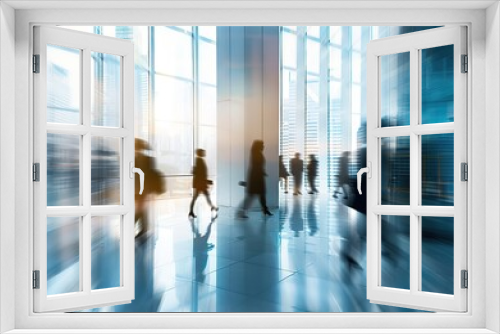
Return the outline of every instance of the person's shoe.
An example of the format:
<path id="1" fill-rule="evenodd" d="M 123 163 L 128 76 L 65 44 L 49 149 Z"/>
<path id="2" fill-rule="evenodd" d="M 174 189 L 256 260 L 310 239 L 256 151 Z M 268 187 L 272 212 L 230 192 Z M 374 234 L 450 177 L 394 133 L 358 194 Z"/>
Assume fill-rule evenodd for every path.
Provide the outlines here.
<path id="1" fill-rule="evenodd" d="M 273 214 L 266 208 L 263 212 L 264 216 L 272 216 Z"/>
<path id="2" fill-rule="evenodd" d="M 188 217 L 192 219 L 197 218 L 197 216 L 192 212 L 191 211 L 188 215 Z"/>
<path id="3" fill-rule="evenodd" d="M 240 210 L 237 214 L 237 218 L 242 219 L 247 219 L 248 217 L 244 211 L 242 210 Z"/>
<path id="4" fill-rule="evenodd" d="M 288 191 L 283 192 L 286 194 L 288 194 Z"/>
<path id="5" fill-rule="evenodd" d="M 308 194 L 314 194 L 314 192 L 310 191 L 312 192 L 308 192 Z"/>
<path id="6" fill-rule="evenodd" d="M 303 194 L 299 191 L 298 194 L 301 195 Z"/>
<path id="7" fill-rule="evenodd" d="M 334 193 L 333 198 L 338 198 L 337 194 L 335 194 Z"/>
<path id="8" fill-rule="evenodd" d="M 220 209 L 218 207 L 214 206 L 212 206 L 211 211 L 214 211 L 216 212 Z"/>
<path id="9" fill-rule="evenodd" d="M 293 193 L 294 196 L 297 196 L 299 194 L 297 193 Z"/>

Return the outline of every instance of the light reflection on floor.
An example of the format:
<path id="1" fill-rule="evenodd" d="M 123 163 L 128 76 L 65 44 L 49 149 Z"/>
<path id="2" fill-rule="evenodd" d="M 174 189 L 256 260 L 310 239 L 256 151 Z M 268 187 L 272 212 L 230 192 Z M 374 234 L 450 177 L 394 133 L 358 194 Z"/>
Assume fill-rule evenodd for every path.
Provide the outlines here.
<path id="1" fill-rule="evenodd" d="M 299 196 L 288 195 L 281 200 L 280 210 L 275 209 L 272 217 L 265 219 L 259 211 L 251 212 L 246 220 L 236 219 L 234 209 L 221 208 L 217 219 L 212 221 L 208 207 L 204 201 L 199 201 L 197 208 L 198 218 L 191 222 L 187 218 L 189 199 L 152 201 L 149 214 L 155 226 L 149 237 L 136 240 L 136 299 L 130 304 L 87 310 L 95 312 L 384 312 L 413 311 L 408 309 L 372 304 L 366 299 L 365 231 L 366 227 L 364 215 L 330 197 L 309 195 Z M 396 259 L 388 265 L 405 267 Z"/>

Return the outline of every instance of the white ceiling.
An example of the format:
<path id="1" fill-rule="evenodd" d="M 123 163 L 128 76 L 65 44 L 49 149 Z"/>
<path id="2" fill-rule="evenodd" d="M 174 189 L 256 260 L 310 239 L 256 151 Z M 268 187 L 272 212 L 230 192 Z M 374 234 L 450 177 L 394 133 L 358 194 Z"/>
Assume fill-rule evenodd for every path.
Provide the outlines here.
<path id="1" fill-rule="evenodd" d="M 361 8 L 394 9 L 483 9 L 500 0 L 436 0 L 432 1 L 408 0 L 386 0 L 382 1 L 374 0 L 263 0 L 141 0 L 55 0 L 48 1 L 44 0 L 2 0 L 7 4 L 16 9 L 153 9 L 157 8 L 168 9 L 191 9 L 195 8 L 220 9 L 357 9 Z"/>

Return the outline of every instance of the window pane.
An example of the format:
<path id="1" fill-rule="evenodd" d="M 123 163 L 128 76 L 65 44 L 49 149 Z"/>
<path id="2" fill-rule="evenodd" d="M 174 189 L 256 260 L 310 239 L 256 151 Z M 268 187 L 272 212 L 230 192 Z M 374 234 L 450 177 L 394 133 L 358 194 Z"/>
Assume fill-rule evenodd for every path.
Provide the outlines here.
<path id="1" fill-rule="evenodd" d="M 192 80 L 193 75 L 192 56 L 192 35 L 166 27 L 155 27 L 155 47 L 154 64 L 156 72 L 169 75 L 181 77 Z"/>
<path id="2" fill-rule="evenodd" d="M 199 120 L 201 125 L 209 125 L 216 126 L 217 120 L 216 110 L 217 108 L 217 96 L 216 87 L 203 85 L 200 85 L 200 87 Z"/>
<path id="3" fill-rule="evenodd" d="M 311 72 L 314 73 L 319 74 L 320 64 L 320 43 L 312 40 L 307 39 L 307 72 Z"/>
<path id="4" fill-rule="evenodd" d="M 216 66 L 216 45 L 211 43 L 206 42 L 199 40 L 199 57 L 198 61 L 199 67 L 199 78 L 200 82 L 212 84 L 216 84 L 217 75 Z"/>
<path id="5" fill-rule="evenodd" d="M 286 32 L 283 32 L 283 48 L 282 52 L 283 62 L 283 66 L 287 67 L 296 68 L 297 66 L 297 36 L 294 34 Z"/>
<path id="6" fill-rule="evenodd" d="M 192 123 L 193 119 L 193 83 L 188 81 L 181 80 L 174 78 L 161 75 L 155 75 L 155 80 L 154 117 L 156 121 L 162 121 L 181 122 Z"/>
<path id="7" fill-rule="evenodd" d="M 391 126 L 404 126 L 410 124 L 410 69 L 409 65 L 410 57 L 410 52 L 406 52 L 398 54 L 380 56 L 380 76 L 381 84 L 380 89 L 381 123 L 382 127 Z"/>
<path id="8" fill-rule="evenodd" d="M 340 26 L 331 26 L 330 29 L 330 43 L 337 45 L 341 45 L 342 43 L 342 27 Z"/>
<path id="9" fill-rule="evenodd" d="M 80 217 L 47 217 L 47 294 L 52 295 L 64 293 L 76 292 L 80 291 L 80 242 Z"/>
<path id="10" fill-rule="evenodd" d="M 200 36 L 207 38 L 214 41 L 216 40 L 216 35 L 217 27 L 215 26 L 199 26 L 198 28 L 198 32 Z"/>
<path id="11" fill-rule="evenodd" d="M 421 217 L 422 227 L 422 291 L 449 294 L 453 294 L 454 277 L 454 218 L 450 217 Z"/>
<path id="12" fill-rule="evenodd" d="M 421 120 L 423 124 L 450 122 L 454 122 L 454 48 L 453 44 L 447 46 L 443 46 L 421 50 L 422 64 L 422 76 L 421 80 L 422 84 L 421 96 L 422 110 Z"/>
<path id="13" fill-rule="evenodd" d="M 381 259 L 381 286 L 403 289 L 410 289 L 410 283 L 410 216 L 381 216 Z"/>
<path id="14" fill-rule="evenodd" d="M 81 98 L 80 73 L 80 50 L 63 47 L 59 46 L 47 45 L 47 122 L 70 124 L 80 124 L 80 102 Z"/>
<path id="15" fill-rule="evenodd" d="M 403 136 L 401 137 L 390 137 L 381 139 L 381 194 L 381 205 L 410 205 L 410 136 Z"/>
<path id="16" fill-rule="evenodd" d="M 68 135 L 47 133 L 47 206 L 80 206 L 80 137 L 76 135 Z"/>
<path id="17" fill-rule="evenodd" d="M 91 288 L 94 290 L 121 286 L 120 279 L 121 268 L 120 265 L 121 216 L 105 216 L 99 217 L 95 216 L 91 218 L 92 267 Z"/>
<path id="18" fill-rule="evenodd" d="M 330 76 L 339 79 L 341 78 L 342 70 L 342 52 L 340 48 L 332 47 L 330 49 Z"/>
<path id="19" fill-rule="evenodd" d="M 193 159 L 193 130 L 193 124 L 173 123 L 162 121 L 155 121 L 156 142 L 154 148 L 156 151 L 156 160 L 157 166 L 162 172 L 168 176 L 177 175 L 191 175 Z"/>
<path id="20" fill-rule="evenodd" d="M 120 138 L 100 137 L 94 136 L 91 140 L 91 159 L 92 163 L 91 170 L 91 188 L 92 194 L 91 205 L 120 205 Z"/>
<path id="21" fill-rule="evenodd" d="M 454 134 L 436 134 L 434 135 L 425 135 L 421 136 L 422 154 L 422 205 L 454 206 Z"/>
<path id="22" fill-rule="evenodd" d="M 320 27 L 318 26 L 311 26 L 307 27 L 307 35 L 311 37 L 319 38 L 320 36 Z"/>
<path id="23" fill-rule="evenodd" d="M 119 56 L 95 52 L 91 52 L 91 125 L 97 126 L 120 127 L 121 96 L 121 67 L 120 65 L 121 57 Z"/>

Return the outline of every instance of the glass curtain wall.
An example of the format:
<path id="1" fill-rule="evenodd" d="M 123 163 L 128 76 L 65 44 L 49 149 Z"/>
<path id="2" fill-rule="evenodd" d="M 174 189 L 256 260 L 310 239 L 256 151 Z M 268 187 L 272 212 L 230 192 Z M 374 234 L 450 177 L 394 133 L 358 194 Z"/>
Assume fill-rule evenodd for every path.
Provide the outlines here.
<path id="1" fill-rule="evenodd" d="M 149 145 L 149 154 L 155 158 L 156 167 L 167 179 L 167 192 L 163 195 L 171 198 L 191 196 L 191 171 L 194 159 L 194 150 L 199 147 L 207 151 L 206 159 L 211 179 L 216 176 L 216 26 L 66 26 L 65 28 L 130 40 L 134 43 L 135 81 L 134 105 L 135 119 L 135 137 L 146 140 Z M 93 52 L 93 75 L 97 84 L 112 88 L 106 79 L 112 77 L 111 71 L 120 71 L 119 66 L 113 66 L 112 61 L 98 58 L 100 54 Z M 105 126 L 115 120 L 102 118 L 111 113 L 96 109 L 94 117 Z"/>
<path id="2" fill-rule="evenodd" d="M 287 168 L 290 160 L 296 152 L 300 153 L 306 166 L 309 160 L 309 155 L 313 154 L 317 156 L 319 161 L 319 174 L 315 185 L 323 192 L 333 192 L 340 186 L 341 164 L 347 159 L 347 169 L 352 189 L 356 189 L 354 182 L 357 171 L 365 165 L 366 127 L 366 47 L 370 40 L 428 29 L 436 27 L 409 27 L 331 26 L 314 27 L 298 26 L 286 26 L 281 28 L 282 66 L 282 82 L 280 142 L 280 152 Z M 307 169 L 304 167 L 304 192 L 310 188 L 307 182 Z M 395 66 L 404 66 L 405 59 L 394 59 Z M 294 181 L 290 177 L 290 185 Z M 402 114 L 397 117 L 406 117 Z"/>

